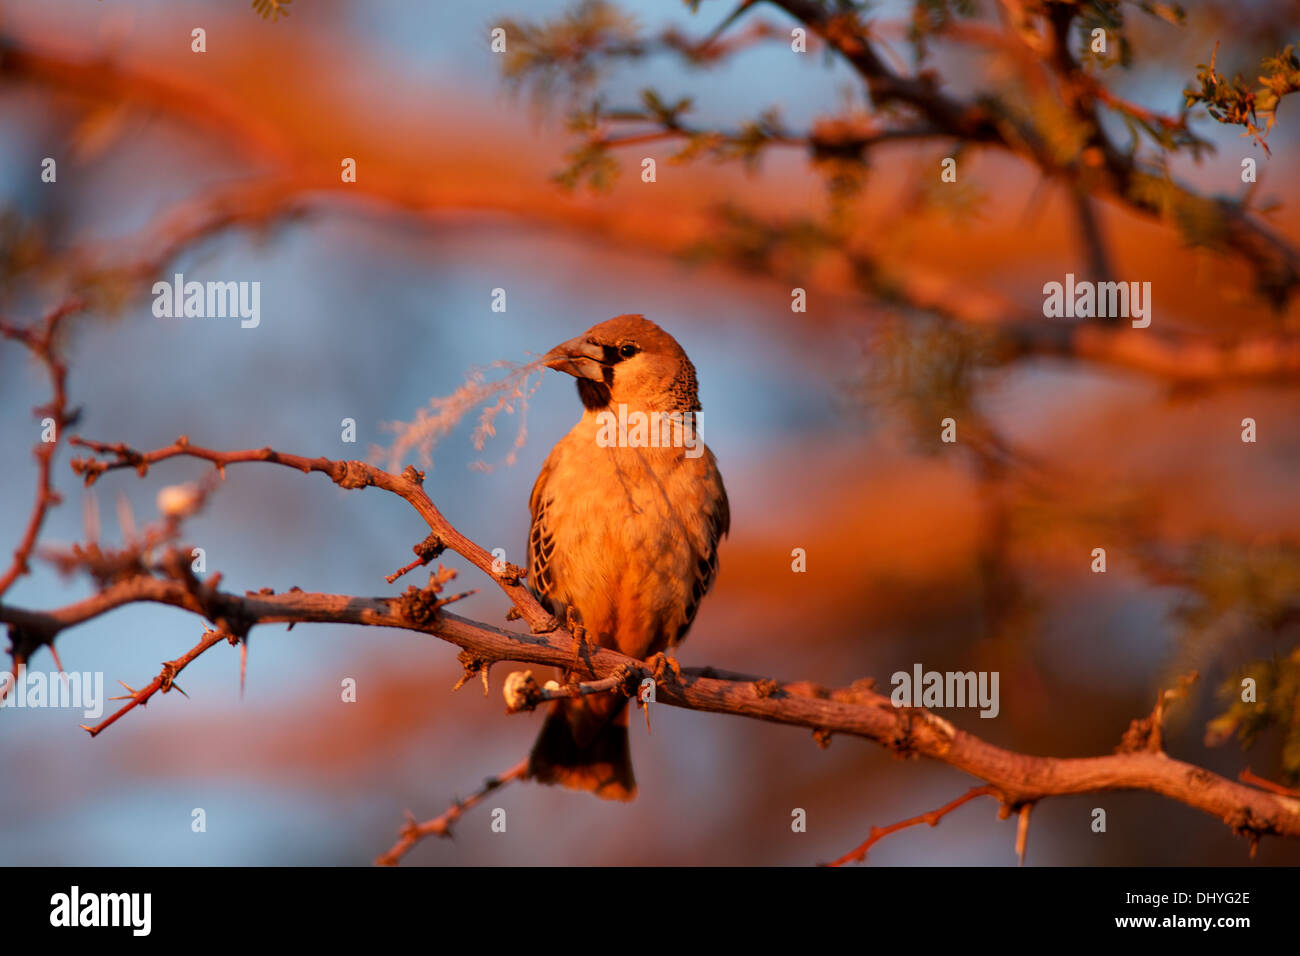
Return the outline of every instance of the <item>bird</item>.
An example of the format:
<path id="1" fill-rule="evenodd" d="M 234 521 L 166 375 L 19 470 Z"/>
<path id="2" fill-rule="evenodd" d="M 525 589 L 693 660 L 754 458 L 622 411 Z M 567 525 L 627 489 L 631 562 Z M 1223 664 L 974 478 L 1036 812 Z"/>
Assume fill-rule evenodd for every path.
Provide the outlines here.
<path id="1" fill-rule="evenodd" d="M 717 460 L 698 435 L 700 406 L 696 370 L 674 337 L 640 314 L 626 314 L 604 321 L 544 354 L 542 365 L 574 376 L 583 411 L 580 421 L 551 449 L 531 492 L 526 574 L 530 589 L 551 615 L 580 625 L 585 640 L 641 660 L 664 654 L 683 640 L 717 575 L 719 543 L 731 528 L 729 503 Z M 528 776 L 541 783 L 556 784 L 612 800 L 633 800 L 637 789 L 629 751 L 627 697 L 617 692 L 554 700 L 528 759 Z M 663 425 L 656 444 L 634 426 L 619 432 L 611 425 L 622 415 L 635 424 L 638 412 L 678 426 Z"/>

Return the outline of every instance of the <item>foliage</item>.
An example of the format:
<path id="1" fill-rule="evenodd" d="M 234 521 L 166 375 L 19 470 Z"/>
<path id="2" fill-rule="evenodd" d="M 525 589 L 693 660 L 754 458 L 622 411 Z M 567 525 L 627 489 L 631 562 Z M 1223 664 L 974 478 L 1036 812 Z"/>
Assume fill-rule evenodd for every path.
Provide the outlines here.
<path id="1" fill-rule="evenodd" d="M 1196 79 L 1199 88 L 1189 88 L 1184 91 L 1187 105 L 1204 104 L 1210 116 L 1219 123 L 1245 127 L 1243 135 L 1251 138 L 1267 152 L 1265 138 L 1274 125 L 1279 104 L 1282 98 L 1300 90 L 1300 54 L 1295 45 L 1289 45 L 1274 56 L 1265 58 L 1260 66 L 1263 71 L 1253 86 L 1238 73 L 1229 81 L 1215 69 L 1218 50 L 1217 44 L 1209 64 L 1199 64 Z"/>
<path id="2" fill-rule="evenodd" d="M 1292 784 L 1300 781 L 1300 648 L 1285 657 L 1251 662 L 1225 681 L 1220 689 L 1220 696 L 1229 703 L 1227 710 L 1208 724 L 1206 738 L 1208 744 L 1219 744 L 1235 735 L 1240 739 L 1243 749 L 1251 747 L 1266 730 L 1277 726 L 1281 734 L 1280 760 L 1283 779 Z M 1243 681 L 1247 678 L 1254 679 L 1257 698 L 1249 701 L 1243 700 Z"/>
<path id="3" fill-rule="evenodd" d="M 281 16 L 287 17 L 289 13 L 287 7 L 293 0 L 252 0 L 252 8 L 264 19 L 270 19 L 273 23 Z"/>
<path id="4" fill-rule="evenodd" d="M 1280 545 L 1245 548 L 1226 541 L 1205 542 L 1193 550 L 1186 571 L 1188 600 L 1175 612 L 1181 637 L 1183 667 L 1202 669 L 1214 665 L 1229 649 L 1241 652 L 1261 643 L 1272 644 L 1270 657 L 1257 659 L 1234 670 L 1219 688 L 1227 707 L 1208 724 L 1206 742 L 1219 745 L 1236 735 L 1245 749 L 1251 747 L 1265 730 L 1275 727 L 1282 733 L 1281 762 L 1284 775 L 1291 781 L 1300 780 L 1300 648 L 1278 652 L 1300 632 L 1300 547 Z M 1253 678 L 1257 690 L 1253 700 L 1242 701 L 1242 680 Z"/>

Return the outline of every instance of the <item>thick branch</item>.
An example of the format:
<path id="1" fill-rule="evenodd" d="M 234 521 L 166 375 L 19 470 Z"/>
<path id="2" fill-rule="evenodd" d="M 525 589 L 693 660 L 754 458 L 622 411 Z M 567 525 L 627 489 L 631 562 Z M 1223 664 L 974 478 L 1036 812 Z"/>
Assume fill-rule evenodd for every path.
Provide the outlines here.
<path id="1" fill-rule="evenodd" d="M 865 254 L 853 254 L 849 258 L 862 289 L 871 295 L 954 322 L 987 328 L 995 337 L 998 360 L 1005 362 L 1028 356 L 1074 359 L 1133 371 L 1175 385 L 1210 386 L 1243 382 L 1295 382 L 1300 379 L 1300 336 L 1290 333 L 1233 338 L 1199 335 L 1186 331 L 1118 327 L 1094 321 L 1048 320 L 1002 296 L 969 288 L 966 284 L 903 262 L 884 264 Z"/>
<path id="2" fill-rule="evenodd" d="M 1050 796 L 1124 789 L 1152 791 L 1212 814 L 1254 841 L 1264 834 L 1300 836 L 1300 799 L 1243 785 L 1149 749 L 1099 757 L 1058 759 L 1013 753 L 988 743 L 924 709 L 898 707 L 861 684 L 833 691 L 808 682 L 786 683 L 707 668 L 667 672 L 612 650 L 579 643 L 546 612 L 520 581 L 516 567 L 494 574 L 492 555 L 454 529 L 422 490 L 423 474 L 409 466 L 399 477 L 360 461 L 332 461 L 277 452 L 269 448 L 223 452 L 194 446 L 183 436 L 171 445 L 145 454 L 123 446 L 69 439 L 111 459 L 78 459 L 71 464 L 90 483 L 107 470 L 131 467 L 142 475 L 156 462 L 183 455 L 209 461 L 221 469 L 233 463 L 260 461 L 327 475 L 343 488 L 381 487 L 409 501 L 444 544 L 463 555 L 499 583 L 534 633 L 512 632 L 444 612 L 444 600 L 415 601 L 410 596 L 363 598 L 344 595 L 258 592 L 241 597 L 219 591 L 215 581 L 196 583 L 174 551 L 161 562 L 166 579 L 144 570 L 104 587 L 94 596 L 53 611 L 35 611 L 0 604 L 0 622 L 9 623 L 14 644 L 52 643 L 60 632 L 129 603 L 155 602 L 179 607 L 207 617 L 231 634 L 242 635 L 259 623 L 337 622 L 401 628 L 430 634 L 460 646 L 466 669 L 482 673 L 494 662 L 515 661 L 572 670 L 580 663 L 591 681 L 611 680 L 618 692 L 647 678 L 656 681 L 655 701 L 689 709 L 731 714 L 809 728 L 824 742 L 837 733 L 864 737 L 904 756 L 921 755 L 949 764 L 985 781 L 1006 807 L 1019 807 Z"/>
<path id="3" fill-rule="evenodd" d="M 655 702 L 712 713 L 724 713 L 812 729 L 823 735 L 844 734 L 869 739 L 903 756 L 926 756 L 965 771 L 986 782 L 1005 805 L 1015 807 L 1047 797 L 1112 790 L 1143 790 L 1160 794 L 1220 818 L 1235 831 L 1255 838 L 1267 834 L 1300 837 L 1300 799 L 1243 785 L 1161 753 L 1147 751 L 1086 758 L 1056 758 L 1025 755 L 999 748 L 963 731 L 926 709 L 894 707 L 888 698 L 859 686 L 833 691 L 809 682 L 781 682 L 708 668 L 682 668 L 680 680 L 665 676 L 656 686 Z M 402 613 L 400 598 L 290 592 L 280 595 L 215 593 L 206 613 L 182 583 L 142 577 L 117 584 L 90 598 L 54 611 L 32 611 L 0 604 L 0 621 L 51 636 L 128 603 L 157 602 L 205 614 L 216 612 L 250 623 L 332 622 L 394 627 L 429 634 L 458 645 L 481 667 L 505 660 L 568 669 L 576 658 L 574 639 L 562 628 L 545 634 L 520 634 L 441 611 L 432 622 L 415 623 Z M 618 677 L 620 686 L 630 674 L 634 683 L 654 675 L 654 667 L 609 649 L 587 646 L 582 659 L 592 680 Z"/>

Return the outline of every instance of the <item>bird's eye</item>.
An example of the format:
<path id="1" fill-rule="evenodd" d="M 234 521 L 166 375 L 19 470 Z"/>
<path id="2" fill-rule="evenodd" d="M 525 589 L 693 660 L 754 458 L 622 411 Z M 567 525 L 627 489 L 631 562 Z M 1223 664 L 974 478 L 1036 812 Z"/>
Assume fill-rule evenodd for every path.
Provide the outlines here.
<path id="1" fill-rule="evenodd" d="M 638 347 L 634 344 L 628 343 L 623 345 L 622 345 L 619 351 L 621 356 L 628 359 L 638 353 Z"/>

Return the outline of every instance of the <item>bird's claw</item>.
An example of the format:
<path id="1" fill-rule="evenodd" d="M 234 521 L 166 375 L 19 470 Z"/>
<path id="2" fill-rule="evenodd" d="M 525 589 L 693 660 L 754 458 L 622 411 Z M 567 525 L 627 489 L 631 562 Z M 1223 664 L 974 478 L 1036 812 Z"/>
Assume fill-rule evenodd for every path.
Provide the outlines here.
<path id="1" fill-rule="evenodd" d="M 589 662 L 590 652 L 586 637 L 586 631 L 574 609 L 570 607 L 566 613 L 566 626 L 574 638 L 574 656 L 569 668 L 569 672 L 576 672 L 581 662 L 586 658 Z"/>
<path id="2" fill-rule="evenodd" d="M 659 652 L 646 659 L 646 663 L 653 666 L 652 676 L 656 684 L 661 683 L 666 672 L 671 671 L 675 683 L 681 681 L 681 667 L 677 660 L 663 652 Z"/>

